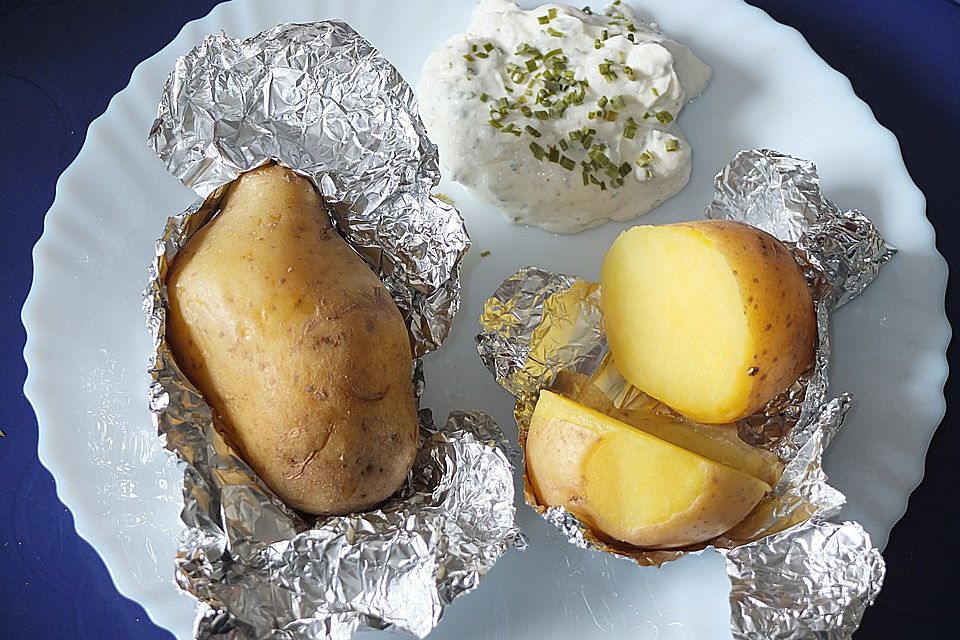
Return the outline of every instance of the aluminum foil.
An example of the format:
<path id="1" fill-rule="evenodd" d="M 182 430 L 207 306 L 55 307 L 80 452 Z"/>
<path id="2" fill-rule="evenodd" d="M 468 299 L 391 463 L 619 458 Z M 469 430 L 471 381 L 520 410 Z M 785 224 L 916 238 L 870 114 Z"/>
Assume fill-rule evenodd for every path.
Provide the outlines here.
<path id="1" fill-rule="evenodd" d="M 826 278 L 830 290 L 819 297 L 832 309 L 841 306 L 863 291 L 876 276 L 881 266 L 895 254 L 896 250 L 886 244 L 875 226 L 857 210 L 843 211 L 821 193 L 815 165 L 809 161 L 796 158 L 768 149 L 742 150 L 716 177 L 714 201 L 704 211 L 707 218 L 736 220 L 753 225 L 786 242 L 795 243 L 796 254 L 801 263 L 816 268 L 819 275 Z"/>
<path id="2" fill-rule="evenodd" d="M 710 546 L 725 555 L 731 584 L 731 631 L 735 637 L 755 639 L 847 638 L 855 631 L 865 607 L 872 603 L 882 583 L 885 564 L 857 523 L 832 523 L 846 498 L 829 484 L 822 467 L 822 453 L 840 428 L 853 399 L 847 394 L 828 399 L 829 312 L 860 294 L 894 253 L 867 218 L 855 211 L 844 212 L 820 193 L 818 177 L 813 163 L 768 150 L 742 150 L 717 176 L 714 202 L 706 210 L 707 217 L 738 220 L 762 228 L 785 241 L 803 270 L 814 295 L 818 325 L 818 345 L 813 363 L 792 387 L 734 426 L 740 439 L 776 454 L 784 469 L 775 487 L 742 522 L 718 538 L 678 550 L 642 549 L 598 535 L 566 509 L 541 505 L 528 482 L 524 482 L 527 502 L 558 528 L 572 544 L 629 558 L 643 565 L 658 565 Z M 627 383 L 611 365 L 604 334 L 598 284 L 528 266 L 503 282 L 486 304 L 477 338 L 479 355 L 498 382 L 516 396 L 515 411 L 522 445 L 537 396 L 544 387 L 571 395 L 591 388 L 619 411 L 642 405 L 671 412 Z"/>
<path id="3" fill-rule="evenodd" d="M 247 171 L 274 159 L 312 179 L 330 208 L 339 232 L 381 276 L 408 323 L 416 357 L 436 348 L 446 336 L 459 304 L 459 266 L 470 242 L 458 210 L 429 194 L 440 180 L 437 149 L 425 134 L 412 90 L 387 60 L 346 24 L 335 20 L 317 23 L 280 25 L 243 41 L 213 35 L 178 61 L 165 86 L 148 142 L 173 175 L 203 198 Z"/>
<path id="4" fill-rule="evenodd" d="M 514 524 L 512 469 L 502 432 L 486 413 L 454 412 L 442 428 L 436 428 L 427 409 L 420 412 L 421 446 L 405 486 L 375 510 L 339 517 L 309 518 L 285 506 L 234 452 L 213 426 L 210 408 L 177 367 L 165 339 L 167 267 L 194 232 L 216 215 L 225 186 L 241 172 L 275 160 L 310 178 L 332 207 L 336 228 L 384 280 L 405 317 L 417 356 L 436 348 L 446 336 L 459 302 L 458 269 L 469 242 L 459 212 L 429 194 L 439 179 L 436 150 L 424 133 L 412 92 L 393 67 L 346 24 L 331 22 L 279 26 L 244 41 L 213 35 L 180 60 L 167 81 L 149 141 L 170 171 L 204 198 L 182 214 L 170 218 L 157 248 L 144 303 L 155 344 L 150 404 L 165 445 L 184 462 L 183 531 L 176 558 L 176 582 L 202 601 L 194 635 L 211 640 L 347 638 L 360 628 L 391 628 L 423 638 L 437 623 L 446 604 L 474 587 L 508 546 L 523 543 Z M 415 389 L 423 390 L 422 370 L 417 359 L 413 374 Z"/>
<path id="5" fill-rule="evenodd" d="M 846 640 L 857 629 L 866 607 L 873 603 L 881 588 L 885 569 L 883 558 L 861 526 L 855 522 L 833 523 L 816 517 L 789 530 L 726 552 L 726 568 L 732 584 L 730 600 L 734 624 L 733 635 L 737 640 L 781 640 L 807 638 L 822 640 Z"/>

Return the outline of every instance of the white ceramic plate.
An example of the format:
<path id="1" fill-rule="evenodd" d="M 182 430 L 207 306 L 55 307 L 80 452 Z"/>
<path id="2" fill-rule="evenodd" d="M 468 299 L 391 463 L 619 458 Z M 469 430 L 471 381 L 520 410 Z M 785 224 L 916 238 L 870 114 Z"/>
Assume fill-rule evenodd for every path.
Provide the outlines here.
<path id="1" fill-rule="evenodd" d="M 74 511 L 77 529 L 102 555 L 120 591 L 143 605 L 154 620 L 183 639 L 190 636 L 194 602 L 174 586 L 172 559 L 179 530 L 180 472 L 159 447 L 147 407 L 149 340 L 139 302 L 148 266 L 166 217 L 187 207 L 194 195 L 168 174 L 144 144 L 163 82 L 174 61 L 212 32 L 244 38 L 280 22 L 343 18 L 379 48 L 414 86 L 427 53 L 466 24 L 474 2 L 302 1 L 278 3 L 236 0 L 187 25 L 171 44 L 136 68 L 129 84 L 92 125 L 78 158 L 63 175 L 34 256 L 36 277 L 22 315 L 29 334 L 25 354 L 30 370 L 25 390 L 39 417 L 41 459 L 54 475 L 61 500 Z M 859 207 L 901 251 L 863 295 L 838 313 L 832 324 L 834 391 L 851 390 L 856 400 L 846 426 L 827 453 L 826 467 L 834 484 L 849 497 L 844 517 L 860 521 L 880 546 L 905 509 L 908 495 L 921 479 L 925 449 L 944 412 L 945 349 L 950 333 L 943 306 L 947 270 L 924 214 L 924 199 L 907 175 L 895 137 L 879 125 L 845 79 L 817 57 L 798 33 L 738 0 L 646 0 L 634 4 L 713 68 L 714 77 L 704 96 L 684 109 L 681 125 L 696 152 L 689 187 L 644 219 L 653 223 L 698 218 L 710 200 L 713 176 L 739 149 L 764 146 L 816 161 L 826 194 L 843 208 Z M 628 638 L 699 639 L 728 637 L 727 583 L 721 558 L 710 551 L 653 570 L 569 545 L 518 499 L 518 521 L 531 540 L 528 551 L 507 553 L 475 592 L 451 605 L 432 638 Z M 507 225 L 494 210 L 475 201 L 456 185 L 443 183 L 440 190 L 455 197 L 475 242 L 465 264 L 463 306 L 445 347 L 427 359 L 425 404 L 441 416 L 455 408 L 483 408 L 512 432 L 511 397 L 494 383 L 476 356 L 473 339 L 483 301 L 505 277 L 527 263 L 595 279 L 603 252 L 624 225 L 612 224 L 574 237 Z"/>

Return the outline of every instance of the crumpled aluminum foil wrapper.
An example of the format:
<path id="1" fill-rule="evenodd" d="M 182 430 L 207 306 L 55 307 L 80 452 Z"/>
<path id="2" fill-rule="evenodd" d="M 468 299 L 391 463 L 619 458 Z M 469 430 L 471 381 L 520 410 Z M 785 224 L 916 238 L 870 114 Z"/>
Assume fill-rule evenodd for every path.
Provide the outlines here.
<path id="1" fill-rule="evenodd" d="M 852 401 L 848 394 L 827 398 L 829 352 L 828 313 L 857 296 L 876 276 L 881 265 L 895 254 L 869 220 L 857 211 L 844 212 L 821 194 L 814 164 L 770 150 L 742 150 L 717 177 L 714 202 L 706 209 L 707 217 L 737 220 L 759 227 L 784 240 L 801 266 L 814 294 L 818 324 L 818 345 L 813 363 L 794 385 L 755 414 L 736 424 L 740 439 L 775 453 L 785 468 L 776 486 L 740 524 L 716 539 L 681 549 L 663 550 L 642 549 L 600 537 L 566 509 L 540 505 L 528 481 L 525 485 L 526 500 L 576 546 L 606 551 L 646 565 L 658 565 L 710 546 L 725 555 L 731 586 L 731 630 L 735 638 L 753 640 L 850 637 L 882 585 L 885 563 L 858 523 L 832 523 L 846 498 L 829 484 L 822 467 L 822 453 L 841 426 Z M 518 398 L 515 411 L 522 445 L 539 390 L 550 386 L 562 390 L 573 376 L 591 383 L 618 407 L 644 395 L 627 383 L 609 363 L 597 283 L 527 267 L 504 281 L 486 304 L 477 338 L 479 355 L 498 382 Z"/>
<path id="2" fill-rule="evenodd" d="M 274 159 L 311 179 L 331 209 L 338 231 L 379 274 L 408 322 L 416 357 L 436 348 L 446 336 L 459 304 L 459 266 L 470 243 L 459 211 L 429 194 L 440 180 L 437 148 L 428 138 L 418 114 L 415 95 L 394 67 L 349 26 L 336 20 L 317 23 L 280 25 L 243 41 L 213 35 L 177 62 L 166 83 L 148 142 L 173 175 L 204 198 L 239 175 Z"/>
<path id="3" fill-rule="evenodd" d="M 819 297 L 831 309 L 841 306 L 863 291 L 876 276 L 881 266 L 895 254 L 896 250 L 886 244 L 876 227 L 858 210 L 844 211 L 821 194 L 815 165 L 810 161 L 798 159 L 769 149 L 742 150 L 716 177 L 714 201 L 704 211 L 707 218 L 735 220 L 753 225 L 788 243 L 795 243 L 796 254 L 801 263 L 807 263 L 826 279 L 829 289 Z"/>
<path id="4" fill-rule="evenodd" d="M 225 186 L 239 174 L 274 159 L 310 178 L 331 206 L 336 228 L 384 280 L 406 319 L 416 355 L 435 349 L 446 336 L 459 302 L 459 264 L 470 243 L 458 211 L 429 195 L 439 179 L 436 149 L 425 135 L 411 90 L 395 70 L 369 43 L 340 21 L 281 26 L 242 41 L 213 35 L 179 61 L 167 82 L 149 141 L 170 171 L 205 199 L 169 220 L 157 248 L 144 303 L 155 346 L 150 405 L 167 448 L 185 462 L 182 519 L 186 525 L 175 562 L 178 584 L 201 600 L 195 637 L 212 640 L 348 638 L 359 628 L 391 628 L 423 638 L 436 625 L 446 604 L 474 587 L 507 547 L 523 544 L 514 523 L 512 468 L 502 433 L 490 417 L 480 412 L 454 412 L 442 428 L 435 428 L 429 411 L 421 410 L 421 447 L 405 486 L 375 510 L 346 516 L 309 518 L 288 508 L 266 487 L 214 428 L 209 407 L 177 367 L 165 339 L 167 294 L 164 282 L 168 266 L 193 233 L 216 215 Z M 412 376 L 416 390 L 423 390 L 422 370 L 418 359 Z"/>

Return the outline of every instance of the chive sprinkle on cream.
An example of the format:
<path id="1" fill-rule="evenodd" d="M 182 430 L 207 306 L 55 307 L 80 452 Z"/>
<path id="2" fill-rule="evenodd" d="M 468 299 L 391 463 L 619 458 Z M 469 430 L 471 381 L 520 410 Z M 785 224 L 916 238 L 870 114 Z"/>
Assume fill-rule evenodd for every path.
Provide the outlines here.
<path id="1" fill-rule="evenodd" d="M 572 67 L 564 46 L 566 33 L 552 25 L 558 14 L 557 8 L 548 8 L 546 13 L 536 16 L 537 23 L 545 27 L 544 32 L 561 44 L 544 52 L 531 42 L 521 42 L 502 64 L 502 87 L 505 95 L 495 98 L 484 92 L 479 93 L 479 101 L 489 106 L 488 124 L 498 133 L 527 140 L 530 153 L 538 161 L 558 164 L 567 171 L 573 171 L 579 163 L 583 184 L 603 189 L 621 187 L 635 164 L 623 159 L 610 158 L 613 153 L 603 142 L 596 142 L 597 129 L 586 126 L 568 131 L 554 144 L 550 144 L 549 123 L 562 118 L 571 106 L 582 105 L 590 88 L 589 82 L 578 75 L 578 69 Z M 597 122 L 605 127 L 618 126 L 615 130 L 626 140 L 634 140 L 641 126 L 633 116 L 622 119 L 621 114 L 627 107 L 627 99 L 622 93 L 611 97 L 600 94 L 595 101 L 596 108 L 584 112 L 587 120 Z M 596 69 L 607 83 L 617 83 L 620 72 L 631 82 L 639 78 L 635 69 L 627 65 L 627 53 L 621 49 L 602 61 Z M 613 35 L 631 36 L 635 30 L 631 21 L 620 12 L 607 15 L 610 28 L 604 28 L 593 41 L 594 49 L 602 49 Z M 480 44 L 474 43 L 463 57 L 468 62 L 485 59 L 494 52 L 503 53 L 493 42 L 487 41 Z M 647 150 L 634 160 L 649 179 L 655 157 Z M 643 112 L 642 120 L 654 117 L 660 124 L 669 124 L 674 119 L 670 111 Z M 679 147 L 678 139 L 667 139 L 663 145 L 666 152 L 676 151 Z M 659 98 L 658 88 L 651 87 L 653 94 Z M 615 124 L 622 121 L 622 128 Z"/>
<path id="2" fill-rule="evenodd" d="M 687 181 L 691 155 L 674 123 L 688 97 L 699 94 L 709 78 L 709 69 L 683 50 L 684 65 L 678 65 L 672 40 L 660 30 L 637 19 L 629 2 L 607 0 L 608 9 L 590 11 L 548 4 L 530 10 L 516 6 L 518 0 L 481 1 L 464 33 L 453 36 L 425 61 L 418 92 L 422 117 L 457 179 L 514 222 L 542 226 L 550 231 L 575 232 L 611 220 L 642 214 L 679 191 Z M 565 214 L 576 207 L 577 215 Z"/>

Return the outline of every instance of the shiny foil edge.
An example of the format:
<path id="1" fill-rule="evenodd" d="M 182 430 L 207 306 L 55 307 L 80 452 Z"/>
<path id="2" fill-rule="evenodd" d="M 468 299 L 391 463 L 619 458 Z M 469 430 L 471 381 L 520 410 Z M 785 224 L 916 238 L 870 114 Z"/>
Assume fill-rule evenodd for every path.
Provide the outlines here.
<path id="1" fill-rule="evenodd" d="M 829 484 L 822 467 L 823 451 L 840 428 L 853 399 L 847 393 L 827 400 L 829 353 L 829 313 L 862 292 L 896 251 L 885 243 L 877 228 L 858 211 L 844 212 L 821 194 L 814 163 L 769 150 L 744 150 L 717 175 L 714 202 L 705 210 L 708 218 L 731 219 L 751 224 L 783 238 L 804 272 L 815 300 L 819 340 L 811 368 L 791 387 L 756 414 L 738 423 L 740 437 L 749 443 L 774 451 L 786 466 L 778 484 L 740 525 L 714 540 L 683 549 L 669 550 L 639 549 L 596 534 L 566 509 L 540 505 L 525 473 L 525 497 L 529 505 L 560 530 L 572 544 L 632 559 L 642 565 L 658 565 L 710 546 L 747 564 L 761 541 L 786 546 L 795 540 L 783 532 L 799 527 L 823 539 L 846 498 Z M 598 304 L 599 285 L 529 267 L 506 279 L 486 303 L 477 340 L 479 355 L 497 381 L 517 398 L 516 411 L 521 443 L 538 394 L 563 370 L 591 376 L 604 361 L 595 357 L 606 350 Z M 822 574 L 836 590 L 850 589 L 850 596 L 820 604 L 820 614 L 827 617 L 837 638 L 852 634 L 873 597 L 856 597 L 861 593 L 876 593 L 883 579 L 883 559 L 864 537 L 832 537 L 837 557 L 869 557 L 875 570 L 864 574 L 865 582 L 843 584 L 833 572 Z M 800 579 L 787 585 L 775 581 L 743 583 L 750 578 L 730 576 L 740 587 L 731 592 L 731 628 L 737 637 L 764 638 L 771 635 L 744 635 L 753 625 L 767 633 L 776 627 L 776 614 L 759 610 L 764 599 L 738 599 L 742 591 L 770 595 L 791 585 L 800 592 L 787 595 L 799 603 L 812 596 L 810 584 Z M 779 610 L 785 638 L 808 638 L 809 627 L 788 624 L 791 610 Z M 553 326 L 574 317 L 573 325 L 545 339 Z M 754 571 L 751 576 L 774 575 L 777 567 L 771 567 L 769 575 Z"/>
<path id="2" fill-rule="evenodd" d="M 421 411 L 421 448 L 405 487 L 373 511 L 307 521 L 272 494 L 213 427 L 210 409 L 177 367 L 165 339 L 166 291 L 164 283 L 167 266 L 193 233 L 216 214 L 223 187 L 241 172 L 275 159 L 310 178 L 330 204 L 337 229 L 382 278 L 404 314 L 417 356 L 436 348 L 447 333 L 459 303 L 459 267 L 469 242 L 460 213 L 428 192 L 439 181 L 436 150 L 422 129 L 412 92 L 393 67 L 346 24 L 334 21 L 301 25 L 281 25 L 244 41 L 213 35 L 179 61 L 168 79 L 149 142 L 174 174 L 205 198 L 169 221 L 157 246 L 143 303 L 154 343 L 149 406 L 166 447 L 184 461 L 183 531 L 176 559 L 176 582 L 201 601 L 194 634 L 199 638 L 347 638 L 362 628 L 391 628 L 423 638 L 436 624 L 446 604 L 472 589 L 505 549 L 525 544 L 514 523 L 512 466 L 502 446 L 507 440 L 493 420 L 483 412 L 453 412 L 442 429 L 434 428 L 429 411 Z M 345 167 L 310 155 L 302 147 L 322 150 L 323 135 L 284 136 L 268 128 L 280 120 L 278 112 L 261 112 L 259 123 L 249 109 L 250 60 L 263 69 L 318 71 L 329 63 L 338 73 L 314 83 L 339 92 L 337 100 L 346 100 L 344 76 L 354 77 L 381 100 L 367 110 L 366 129 L 322 113 L 314 114 L 330 129 L 352 127 L 356 145 L 342 144 L 335 154 L 355 163 Z M 230 128 L 228 117 L 215 109 L 242 110 L 246 127 Z M 274 106 L 283 100 L 282 72 L 269 85 Z M 418 359 L 412 379 L 419 392 L 424 384 Z M 204 90 L 217 85 L 216 99 L 203 104 Z M 310 121 L 308 101 L 300 123 Z M 371 160 L 370 147 L 384 156 Z M 273 68 L 263 59 L 275 55 Z"/>

